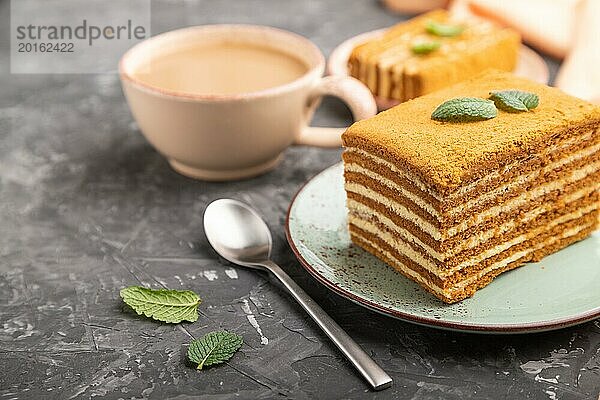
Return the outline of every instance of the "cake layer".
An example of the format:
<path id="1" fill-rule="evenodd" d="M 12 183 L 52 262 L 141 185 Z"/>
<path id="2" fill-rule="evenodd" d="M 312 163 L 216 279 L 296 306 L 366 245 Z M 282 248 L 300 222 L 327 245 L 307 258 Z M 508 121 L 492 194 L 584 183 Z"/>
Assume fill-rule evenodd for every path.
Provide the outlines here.
<path id="1" fill-rule="evenodd" d="M 594 212 L 577 221 L 569 223 L 569 228 L 562 224 L 556 227 L 544 238 L 534 238 L 522 246 L 523 250 L 515 251 L 505 258 L 493 265 L 488 267 L 452 286 L 445 288 L 436 284 L 428 279 L 427 274 L 420 274 L 418 265 L 414 269 L 408 264 L 410 260 L 403 263 L 401 259 L 395 257 L 393 253 L 385 249 L 385 243 L 377 242 L 377 238 L 362 235 L 351 228 L 351 238 L 354 243 L 387 263 L 406 276 L 414 280 L 442 300 L 449 303 L 456 302 L 473 295 L 475 291 L 489 284 L 493 278 L 501 273 L 519 266 L 526 262 L 539 260 L 542 258 L 590 235 L 597 228 L 598 213 Z"/>
<path id="2" fill-rule="evenodd" d="M 439 285 L 443 282 L 459 282 L 466 276 L 486 268 L 502 258 L 504 253 L 520 247 L 528 240 L 543 235 L 545 231 L 561 224 L 565 224 L 593 213 L 598 214 L 598 205 L 587 205 L 583 210 L 579 210 L 555 219 L 548 224 L 529 231 L 524 230 L 519 232 L 511 239 L 489 246 L 488 250 L 482 249 L 480 253 L 467 258 L 457 265 L 447 268 L 433 261 L 425 254 L 401 239 L 390 240 L 391 235 L 387 230 L 367 220 L 361 220 L 354 217 L 349 220 L 350 224 L 355 231 L 359 230 L 364 233 L 369 234 L 385 243 L 389 251 L 407 258 L 407 262 L 435 276 Z"/>
<path id="3" fill-rule="evenodd" d="M 375 191 L 386 197 L 395 199 L 430 223 L 438 228 L 446 228 L 463 222 L 466 215 L 483 212 L 487 208 L 494 204 L 500 204 L 519 196 L 524 191 L 533 189 L 549 181 L 566 179 L 572 169 L 583 169 L 596 161 L 600 162 L 600 143 L 599 143 L 550 164 L 543 168 L 518 177 L 488 192 L 482 193 L 466 201 L 466 202 L 440 212 L 424 198 L 411 191 L 405 186 L 400 185 L 389 176 L 384 176 L 357 163 L 347 162 L 345 166 L 345 179 L 347 183 L 354 183 Z"/>
<path id="4" fill-rule="evenodd" d="M 521 242 L 525 239 L 524 234 L 541 231 L 546 227 L 578 218 L 600 207 L 600 191 L 591 193 L 585 189 L 586 194 L 574 201 L 559 205 L 549 205 L 545 204 L 517 219 L 510 220 L 495 228 L 483 231 L 469 239 L 469 243 L 460 243 L 456 248 L 444 253 L 436 252 L 406 230 L 396 225 L 387 216 L 374 212 L 363 205 L 353 201 L 349 203 L 350 212 L 348 218 L 349 223 L 363 230 L 379 235 L 398 251 L 408 255 L 416 260 L 427 270 L 441 277 L 449 276 L 466 267 L 477 269 L 485 267 L 484 258 L 495 256 L 504 249 Z"/>
<path id="5" fill-rule="evenodd" d="M 600 160 L 573 171 L 569 171 L 565 179 L 549 182 L 526 191 L 504 203 L 492 206 L 478 213 L 468 215 L 468 217 L 457 225 L 441 228 L 433 223 L 431 218 L 427 219 L 413 210 L 417 207 L 412 205 L 400 196 L 386 196 L 385 190 L 380 186 L 377 190 L 349 180 L 345 185 L 348 198 L 361 202 L 379 213 L 388 215 L 396 224 L 405 228 L 435 249 L 441 252 L 454 248 L 457 242 L 465 240 L 482 230 L 491 228 L 511 219 L 514 213 L 521 214 L 531 211 L 541 204 L 567 200 L 571 195 L 583 189 L 587 189 L 591 192 L 599 190 L 600 185 Z"/>
<path id="6" fill-rule="evenodd" d="M 517 160 L 473 182 L 446 196 L 442 196 L 415 175 L 398 167 L 388 160 L 380 156 L 355 147 L 347 147 L 343 155 L 346 169 L 362 167 L 364 169 L 368 169 L 390 180 L 426 201 L 437 211 L 441 213 L 452 213 L 452 209 L 468 202 L 481 203 L 475 193 L 488 193 L 514 183 L 517 187 L 524 174 L 536 174 L 527 179 L 546 174 L 549 172 L 592 155 L 600 148 L 600 128 L 592 128 L 578 136 L 569 138 L 550 146 L 541 153 L 536 155 L 530 155 L 523 159 Z"/>
<path id="7" fill-rule="evenodd" d="M 467 286 L 484 275 L 495 269 L 501 268 L 520 256 L 515 258 L 515 254 L 524 254 L 530 249 L 533 255 L 534 244 L 542 243 L 552 239 L 555 235 L 551 232 L 545 233 L 539 237 L 530 238 L 530 240 L 521 244 L 514 246 L 510 249 L 500 254 L 484 268 L 476 271 L 468 271 L 469 273 L 459 278 L 452 279 L 439 277 L 424 268 L 409 257 L 402 253 L 398 253 L 383 240 L 376 235 L 351 225 L 349 230 L 354 236 L 359 236 L 373 244 L 379 249 L 390 255 L 417 274 L 431 285 L 439 288 L 445 291 L 450 291 Z M 589 223 L 595 218 L 597 218 L 597 211 L 577 220 L 573 220 L 559 225 L 561 232 L 570 230 Z"/>

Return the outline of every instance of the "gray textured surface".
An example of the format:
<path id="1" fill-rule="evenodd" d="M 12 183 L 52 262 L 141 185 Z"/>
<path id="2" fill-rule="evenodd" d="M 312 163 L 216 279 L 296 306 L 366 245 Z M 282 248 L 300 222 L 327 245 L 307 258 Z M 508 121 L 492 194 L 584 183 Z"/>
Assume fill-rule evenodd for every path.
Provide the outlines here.
<path id="1" fill-rule="evenodd" d="M 171 171 L 164 160 L 141 137 L 127 110 L 116 75 L 64 76 L 10 76 L 7 71 L 7 0 L 0 1 L 1 25 L 0 134 L 0 398 L 189 398 L 197 395 L 207 399 L 252 398 L 356 398 L 473 399 L 488 398 L 597 399 L 600 388 L 600 321 L 556 332 L 522 336 L 480 336 L 445 332 L 412 325 L 374 314 L 326 291 L 301 269 L 287 246 L 283 231 L 285 213 L 291 197 L 307 178 L 339 160 L 340 151 L 298 147 L 287 150 L 283 164 L 275 171 L 257 179 L 232 184 L 208 184 L 187 179 Z M 210 200 L 226 196 L 248 201 L 259 209 L 274 232 L 275 258 L 393 377 L 396 385 L 385 392 L 373 393 L 297 305 L 263 275 L 232 267 L 218 258 L 208 246 L 202 231 L 202 211 Z M 253 22 L 280 26 L 309 36 L 327 53 L 342 40 L 354 34 L 392 24 L 397 18 L 384 12 L 372 0 L 311 1 L 158 1 L 153 4 L 153 33 L 186 25 L 225 22 Z M 122 304 L 117 293 L 121 287 L 134 284 L 193 289 L 204 298 L 198 322 L 176 326 L 156 323 L 136 316 Z M 247 343 L 228 364 L 199 373 L 184 362 L 185 347 L 190 338 L 221 327 L 243 334 Z M 328 101 L 316 117 L 321 124 L 342 125 L 348 122 L 348 112 L 339 103 Z M 255 317 L 267 344 L 250 322 Z"/>

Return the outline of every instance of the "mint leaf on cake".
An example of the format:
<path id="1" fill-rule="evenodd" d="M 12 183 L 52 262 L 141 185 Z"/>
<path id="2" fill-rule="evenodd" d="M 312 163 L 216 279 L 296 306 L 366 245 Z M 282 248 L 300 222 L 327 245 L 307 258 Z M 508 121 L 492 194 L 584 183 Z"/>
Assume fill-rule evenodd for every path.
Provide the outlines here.
<path id="1" fill-rule="evenodd" d="M 243 343 L 242 336 L 226 331 L 214 331 L 203 336 L 202 338 L 192 341 L 188 349 L 187 356 L 190 361 L 197 364 L 197 369 L 201 370 L 204 367 L 222 363 L 230 359 L 239 349 Z"/>
<path id="2" fill-rule="evenodd" d="M 433 51 L 438 49 L 441 45 L 441 43 L 437 41 L 431 41 L 429 42 L 420 42 L 413 44 L 411 48 L 414 54 L 427 54 Z"/>
<path id="3" fill-rule="evenodd" d="M 131 307 L 136 313 L 156 320 L 171 323 L 178 323 L 184 321 L 195 322 L 198 318 L 197 308 L 201 301 L 200 297 L 194 292 L 187 290 L 175 290 L 161 289 L 157 290 L 146 288 L 139 286 L 131 286 L 121 290 L 120 295 L 125 303 Z"/>
<path id="4" fill-rule="evenodd" d="M 426 31 L 431 34 L 442 37 L 452 37 L 457 36 L 463 32 L 464 28 L 462 25 L 445 24 L 433 21 L 428 21 L 426 25 Z"/>
<path id="5" fill-rule="evenodd" d="M 497 109 L 493 101 L 479 98 L 469 97 L 464 97 L 462 98 L 455 98 L 447 101 L 439 105 L 432 113 L 431 118 L 438 121 L 453 122 L 469 122 L 487 120 L 497 116 Z"/>
<path id="6" fill-rule="evenodd" d="M 512 90 L 494 91 L 490 92 L 490 99 L 493 100 L 497 107 L 503 111 L 512 112 L 525 112 L 537 107 L 539 103 L 539 97 L 534 93 L 524 91 Z"/>

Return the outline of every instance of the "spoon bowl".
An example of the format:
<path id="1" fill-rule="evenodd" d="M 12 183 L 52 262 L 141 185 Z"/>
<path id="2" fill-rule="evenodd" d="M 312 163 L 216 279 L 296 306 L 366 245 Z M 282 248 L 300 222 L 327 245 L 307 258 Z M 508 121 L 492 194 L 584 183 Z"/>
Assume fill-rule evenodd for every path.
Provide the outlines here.
<path id="1" fill-rule="evenodd" d="M 204 227 L 207 238 L 212 247 L 223 257 L 234 264 L 263 269 L 262 263 L 269 260 L 272 246 L 272 239 L 269 228 L 263 220 L 252 208 L 241 202 L 231 199 L 220 199 L 213 202 L 206 208 L 204 216 Z"/>

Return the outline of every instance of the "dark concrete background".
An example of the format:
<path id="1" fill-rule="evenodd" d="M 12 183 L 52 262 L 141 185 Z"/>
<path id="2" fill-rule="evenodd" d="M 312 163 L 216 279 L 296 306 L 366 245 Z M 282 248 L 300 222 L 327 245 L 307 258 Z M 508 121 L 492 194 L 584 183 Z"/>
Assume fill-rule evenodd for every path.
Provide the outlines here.
<path id="1" fill-rule="evenodd" d="M 288 149 L 283 164 L 268 175 L 242 182 L 223 184 L 197 182 L 174 173 L 140 135 L 127 108 L 116 75 L 9 75 L 8 68 L 7 0 L 1 0 L 0 77 L 0 399 L 43 398 L 154 398 L 257 399 L 261 398 L 442 399 L 522 398 L 545 399 L 597 399 L 600 391 L 600 320 L 552 333 L 516 336 L 488 336 L 454 333 L 421 327 L 375 314 L 329 292 L 302 270 L 286 244 L 283 223 L 290 198 L 309 177 L 340 160 L 340 151 L 298 147 Z M 304 313 L 278 286 L 269 282 L 263 274 L 236 268 L 219 259 L 207 244 L 202 229 L 202 213 L 209 201 L 221 197 L 234 197 L 251 203 L 264 215 L 274 234 L 275 258 L 394 378 L 393 388 L 375 394 Z M 368 0 L 302 1 L 285 0 L 173 1 L 153 1 L 153 34 L 188 25 L 225 22 L 261 23 L 289 29 L 313 39 L 327 55 L 337 43 L 352 35 L 392 24 L 399 19 Z M 119 300 L 118 289 L 131 284 L 194 290 L 204 299 L 199 320 L 194 324 L 166 325 L 136 316 Z M 244 335 L 243 349 L 226 365 L 199 372 L 184 362 L 187 342 L 219 327 Z M 327 101 L 317 115 L 317 123 L 342 126 L 350 121 L 346 108 L 337 101 Z M 558 63 L 547 58 L 554 76 Z"/>

